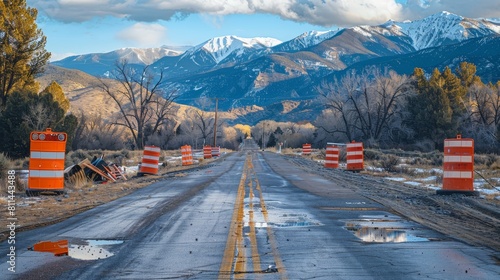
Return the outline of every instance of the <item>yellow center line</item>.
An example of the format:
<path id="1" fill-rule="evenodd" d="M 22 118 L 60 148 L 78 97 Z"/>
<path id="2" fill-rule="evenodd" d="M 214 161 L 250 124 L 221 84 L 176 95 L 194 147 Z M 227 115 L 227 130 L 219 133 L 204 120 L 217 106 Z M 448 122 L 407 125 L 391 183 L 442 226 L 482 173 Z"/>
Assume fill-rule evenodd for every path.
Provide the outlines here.
<path id="1" fill-rule="evenodd" d="M 234 207 L 233 214 L 227 240 L 221 265 L 218 279 L 230 279 L 232 274 L 237 238 L 242 233 L 241 226 L 240 212 L 242 208 L 245 194 L 245 190 L 246 174 L 248 166 L 248 159 L 244 165 L 243 169 L 242 174 L 238 188 L 237 196 Z"/>
<path id="2" fill-rule="evenodd" d="M 249 237 L 251 248 L 251 253 L 253 268 L 253 273 L 258 273 L 262 272 L 260 256 L 258 249 L 254 216 L 254 205 L 253 201 L 254 193 L 254 186 L 259 191 L 260 197 L 260 204 L 265 221 L 267 225 L 267 232 L 269 243 L 271 247 L 277 269 L 281 279 L 288 279 L 286 275 L 286 271 L 278 251 L 277 242 L 270 224 L 266 206 L 263 198 L 263 194 L 255 171 L 252 163 L 252 159 L 251 155 L 247 155 L 239 185 L 230 227 L 222 261 L 219 272 L 219 279 L 231 279 L 234 273 L 234 279 L 245 279 L 247 261 L 246 257 L 244 241 L 244 232 L 243 232 L 245 212 L 244 213 L 245 186 L 248 179 L 249 197 L 249 209 L 248 213 Z"/>

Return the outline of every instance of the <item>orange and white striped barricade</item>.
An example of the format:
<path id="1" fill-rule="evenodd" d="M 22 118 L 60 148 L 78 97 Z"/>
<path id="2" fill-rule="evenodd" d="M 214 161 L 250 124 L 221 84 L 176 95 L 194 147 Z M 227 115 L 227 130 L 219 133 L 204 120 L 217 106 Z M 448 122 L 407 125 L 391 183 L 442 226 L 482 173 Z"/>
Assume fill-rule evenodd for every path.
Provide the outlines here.
<path id="1" fill-rule="evenodd" d="M 346 170 L 351 171 L 360 171 L 364 169 L 364 153 L 363 155 L 364 149 L 363 144 L 362 142 L 358 142 L 352 141 L 351 143 L 347 143 L 346 146 L 346 159 L 347 163 L 346 166 Z"/>
<path id="2" fill-rule="evenodd" d="M 144 148 L 142 160 L 139 171 L 140 174 L 147 174 L 156 175 L 158 174 L 158 170 L 159 158 L 161 153 L 161 149 L 159 147 L 153 146 L 145 146 Z"/>
<path id="3" fill-rule="evenodd" d="M 211 150 L 212 157 L 219 157 L 220 155 L 220 146 L 216 147 L 212 147 Z"/>
<path id="4" fill-rule="evenodd" d="M 312 150 L 311 145 L 312 144 L 303 144 L 302 151 L 302 155 L 311 155 Z"/>
<path id="5" fill-rule="evenodd" d="M 444 139 L 443 175 L 442 190 L 437 190 L 437 194 L 448 194 L 459 193 L 467 195 L 478 195 L 478 192 L 474 192 L 474 188 L 473 184 L 474 178 L 473 174 L 474 172 L 474 140 L 467 138 L 461 138 L 461 135 L 457 135 L 457 139 Z"/>
<path id="6" fill-rule="evenodd" d="M 212 158 L 212 150 L 211 146 L 207 146 L 209 145 L 203 147 L 203 151 L 204 159 L 207 159 Z"/>
<path id="7" fill-rule="evenodd" d="M 326 148 L 326 153 L 324 167 L 327 168 L 338 168 L 339 166 L 339 149 L 337 146 L 333 145 L 328 145 Z"/>
<path id="8" fill-rule="evenodd" d="M 54 132 L 48 127 L 44 132 L 34 131 L 30 133 L 30 153 L 29 170 L 28 185 L 26 189 L 27 196 L 35 195 L 40 192 L 45 191 L 52 191 L 60 194 L 64 192 L 64 169 L 67 134 L 63 132 Z"/>
<path id="9" fill-rule="evenodd" d="M 193 163 L 192 150 L 190 145 L 183 145 L 185 146 L 181 146 L 182 162 L 182 166 L 186 166 L 194 164 Z"/>

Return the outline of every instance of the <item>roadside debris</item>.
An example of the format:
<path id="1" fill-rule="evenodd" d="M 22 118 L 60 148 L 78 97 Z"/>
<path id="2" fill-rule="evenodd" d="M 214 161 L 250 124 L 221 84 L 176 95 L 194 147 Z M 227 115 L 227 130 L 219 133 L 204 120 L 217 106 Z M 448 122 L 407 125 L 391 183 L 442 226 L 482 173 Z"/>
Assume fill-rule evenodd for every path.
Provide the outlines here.
<path id="1" fill-rule="evenodd" d="M 126 180 L 128 179 L 122 167 L 117 166 L 115 163 L 108 163 L 104 161 L 102 156 L 99 158 L 95 158 L 91 161 L 87 159 L 83 160 L 77 164 L 70 167 L 65 170 L 64 175 L 66 180 L 72 183 L 77 183 L 81 181 L 89 180 L 95 183 L 100 183 L 115 182 L 118 180 Z"/>

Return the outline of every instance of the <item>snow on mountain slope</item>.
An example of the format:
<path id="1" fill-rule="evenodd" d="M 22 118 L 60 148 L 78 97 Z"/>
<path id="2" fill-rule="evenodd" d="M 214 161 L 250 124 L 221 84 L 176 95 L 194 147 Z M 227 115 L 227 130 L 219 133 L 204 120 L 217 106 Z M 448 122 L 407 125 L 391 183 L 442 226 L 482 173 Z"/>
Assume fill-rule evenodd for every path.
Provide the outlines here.
<path id="1" fill-rule="evenodd" d="M 467 39 L 495 34 L 500 34 L 500 24 L 485 20 L 478 20 L 467 18 L 444 11 L 419 20 L 400 22 L 389 21 L 382 25 L 387 28 L 398 29 L 401 34 L 409 36 L 413 41 L 413 45 L 417 51 L 425 48 L 439 46 L 451 42 L 460 42 Z"/>
<path id="2" fill-rule="evenodd" d="M 327 31 L 311 31 L 303 33 L 289 41 L 287 41 L 275 47 L 275 51 L 298 51 L 318 44 L 325 40 L 329 39 L 336 35 L 339 30 L 334 31 L 331 30 Z"/>
<path id="3" fill-rule="evenodd" d="M 139 48 L 123 48 L 116 51 L 116 54 L 122 59 L 126 59 L 129 63 L 149 65 L 161 58 L 167 56 L 176 56 L 180 55 L 185 51 L 181 50 L 174 50 L 167 47 L 161 47 L 159 48 L 145 48 L 147 49 Z"/>
<path id="4" fill-rule="evenodd" d="M 241 54 L 246 50 L 258 50 L 272 47 L 281 44 L 282 42 L 278 40 L 273 38 L 261 37 L 249 38 L 245 38 L 234 36 L 225 36 L 221 37 L 216 37 L 209 40 L 201 44 L 194 47 L 185 53 L 194 53 L 200 50 L 202 50 L 208 53 L 212 56 L 214 60 L 217 64 L 233 53 Z"/>

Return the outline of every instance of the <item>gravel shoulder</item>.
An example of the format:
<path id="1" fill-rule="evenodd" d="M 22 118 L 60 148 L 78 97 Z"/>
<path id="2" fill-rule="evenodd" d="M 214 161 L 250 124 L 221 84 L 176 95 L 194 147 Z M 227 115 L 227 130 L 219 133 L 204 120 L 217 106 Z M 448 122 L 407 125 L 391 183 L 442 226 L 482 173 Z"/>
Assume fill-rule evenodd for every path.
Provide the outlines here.
<path id="1" fill-rule="evenodd" d="M 318 174 L 342 186 L 353 190 L 387 207 L 396 213 L 453 238 L 472 245 L 490 248 L 500 253 L 500 205 L 499 201 L 463 195 L 437 195 L 435 190 L 400 183 L 373 176 L 365 172 L 356 173 L 334 169 L 327 169 L 310 159 L 296 156 L 284 156 L 288 161 L 307 172 Z M 495 257 L 500 264 L 500 254 Z"/>

